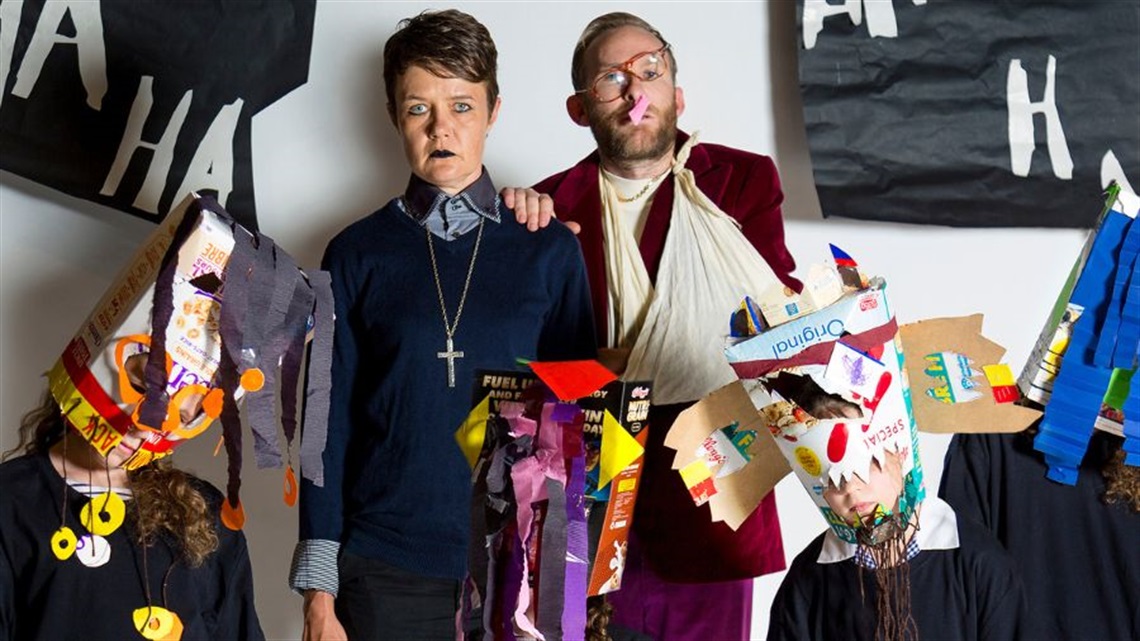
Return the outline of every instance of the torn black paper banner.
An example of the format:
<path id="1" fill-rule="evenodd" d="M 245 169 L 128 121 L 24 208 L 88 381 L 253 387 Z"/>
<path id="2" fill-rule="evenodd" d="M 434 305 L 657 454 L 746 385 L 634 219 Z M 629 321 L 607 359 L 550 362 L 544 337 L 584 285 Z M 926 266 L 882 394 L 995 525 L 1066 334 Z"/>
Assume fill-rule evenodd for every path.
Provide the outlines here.
<path id="1" fill-rule="evenodd" d="M 824 216 L 961 226 L 1090 227 L 1095 221 L 1103 187 L 1114 177 L 1140 188 L 1140 0 L 1062 1 L 1058 0 L 850 1 L 798 0 L 799 78 L 814 176 Z"/>
<path id="2" fill-rule="evenodd" d="M 239 2 L 139 2 L 135 0 L 61 1 L 27 0 L 0 3 L 0 168 L 58 190 L 156 221 L 191 191 L 211 190 L 237 221 L 250 230 L 257 230 L 252 169 L 251 118 L 307 80 L 316 0 L 243 0 Z"/>

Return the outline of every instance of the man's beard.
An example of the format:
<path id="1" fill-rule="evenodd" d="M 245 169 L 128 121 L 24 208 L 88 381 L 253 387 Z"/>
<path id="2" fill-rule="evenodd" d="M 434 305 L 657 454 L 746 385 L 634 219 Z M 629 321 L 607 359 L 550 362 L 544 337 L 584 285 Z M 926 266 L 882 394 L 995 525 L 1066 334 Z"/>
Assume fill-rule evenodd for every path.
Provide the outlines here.
<path id="1" fill-rule="evenodd" d="M 606 116 L 600 115 L 595 107 L 587 107 L 590 118 L 590 127 L 601 155 L 605 159 L 619 164 L 655 160 L 667 154 L 671 155 L 675 144 L 677 115 L 675 102 L 654 111 L 659 126 L 648 141 L 637 138 L 634 134 L 640 133 L 637 128 L 623 131 L 621 124 L 630 118 L 627 110 L 616 111 Z"/>

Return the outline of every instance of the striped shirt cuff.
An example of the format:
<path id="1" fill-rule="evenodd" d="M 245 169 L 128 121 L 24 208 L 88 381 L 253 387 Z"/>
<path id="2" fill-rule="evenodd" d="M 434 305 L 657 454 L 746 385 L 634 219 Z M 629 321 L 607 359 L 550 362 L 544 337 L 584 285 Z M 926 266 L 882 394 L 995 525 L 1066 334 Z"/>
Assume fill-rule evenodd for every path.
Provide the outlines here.
<path id="1" fill-rule="evenodd" d="M 297 594 L 312 589 L 329 593 L 335 597 L 339 588 L 338 559 L 340 544 L 336 541 L 315 539 L 299 541 L 295 548 L 289 575 L 289 585 Z"/>

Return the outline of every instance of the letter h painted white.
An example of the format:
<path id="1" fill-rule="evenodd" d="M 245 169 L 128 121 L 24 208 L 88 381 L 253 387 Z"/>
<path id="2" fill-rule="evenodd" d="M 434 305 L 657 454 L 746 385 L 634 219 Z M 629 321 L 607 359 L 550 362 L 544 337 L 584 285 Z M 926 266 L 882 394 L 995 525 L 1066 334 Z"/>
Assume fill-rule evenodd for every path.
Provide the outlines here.
<path id="1" fill-rule="evenodd" d="M 1055 97 L 1055 85 L 1056 59 L 1053 55 L 1048 55 L 1046 81 L 1043 99 L 1038 102 L 1031 102 L 1029 95 L 1027 75 L 1019 59 L 1011 59 L 1007 79 L 1008 128 L 1011 166 L 1014 175 L 1025 177 L 1029 174 L 1032 156 L 1035 149 L 1033 114 L 1038 113 L 1045 115 L 1047 147 L 1054 175 L 1063 180 L 1072 180 L 1073 163 L 1067 144 Z"/>
<path id="2" fill-rule="evenodd" d="M 133 204 L 136 208 L 152 213 L 157 213 L 159 203 L 174 156 L 174 149 L 176 141 L 190 107 L 193 92 L 189 90 L 184 93 L 158 143 L 150 143 L 142 141 L 142 132 L 153 103 L 152 89 L 154 78 L 150 76 L 142 76 L 140 83 L 117 154 L 100 193 L 106 196 L 114 195 L 137 148 L 151 149 L 153 154 L 144 182 Z"/>

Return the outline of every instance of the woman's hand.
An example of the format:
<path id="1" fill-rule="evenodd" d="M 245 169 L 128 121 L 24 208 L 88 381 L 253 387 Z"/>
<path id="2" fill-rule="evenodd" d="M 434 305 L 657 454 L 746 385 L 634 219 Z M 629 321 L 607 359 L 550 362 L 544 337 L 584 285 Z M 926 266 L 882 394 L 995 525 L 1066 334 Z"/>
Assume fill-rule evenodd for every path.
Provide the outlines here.
<path id="1" fill-rule="evenodd" d="M 302 641 L 347 641 L 348 637 L 344 628 L 336 616 L 334 606 L 335 597 L 329 593 L 317 590 L 307 590 L 304 594 L 304 621 Z"/>

